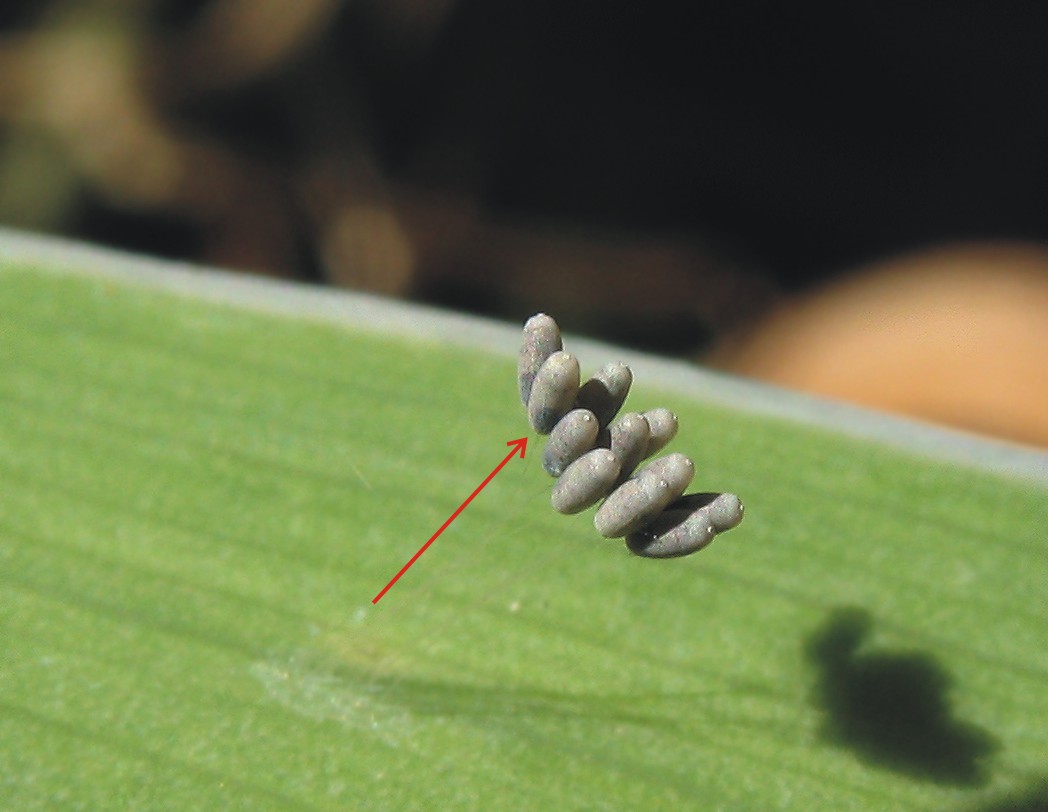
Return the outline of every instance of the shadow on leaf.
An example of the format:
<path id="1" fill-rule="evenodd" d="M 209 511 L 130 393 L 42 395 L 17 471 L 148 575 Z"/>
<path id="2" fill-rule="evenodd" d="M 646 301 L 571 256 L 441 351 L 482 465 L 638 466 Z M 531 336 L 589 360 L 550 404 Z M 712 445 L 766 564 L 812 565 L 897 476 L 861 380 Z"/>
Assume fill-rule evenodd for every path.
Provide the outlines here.
<path id="1" fill-rule="evenodd" d="M 841 608 L 834 611 L 805 643 L 805 654 L 818 673 L 813 699 L 826 718 L 821 732 L 825 740 L 847 748 L 865 763 L 932 782 L 965 786 L 978 786 L 986 783 L 985 760 L 1000 748 L 998 740 L 986 730 L 954 718 L 949 701 L 950 676 L 932 656 L 918 652 L 867 650 L 866 641 L 872 629 L 872 619 L 866 611 L 855 608 Z"/>
<path id="2" fill-rule="evenodd" d="M 1048 777 L 1043 777 L 1034 781 L 1024 789 L 1012 791 L 996 800 L 965 808 L 963 812 L 1048 812 Z"/>

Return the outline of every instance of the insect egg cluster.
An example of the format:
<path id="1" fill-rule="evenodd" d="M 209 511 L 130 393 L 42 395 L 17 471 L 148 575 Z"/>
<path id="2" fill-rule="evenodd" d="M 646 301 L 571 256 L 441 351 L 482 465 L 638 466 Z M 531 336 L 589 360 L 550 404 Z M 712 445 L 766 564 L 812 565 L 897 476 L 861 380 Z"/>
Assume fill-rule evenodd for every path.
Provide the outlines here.
<path id="1" fill-rule="evenodd" d="M 533 430 L 549 436 L 543 455 L 543 468 L 556 479 L 550 501 L 557 512 L 575 514 L 602 501 L 593 520 L 598 533 L 607 538 L 624 537 L 629 550 L 640 556 L 658 558 L 682 557 L 702 549 L 718 534 L 739 525 L 744 507 L 736 495 L 728 493 L 684 493 L 696 473 L 692 459 L 675 452 L 654 460 L 637 470 L 640 463 L 663 449 L 677 433 L 677 417 L 665 408 L 619 414 L 633 381 L 631 369 L 623 363 L 607 364 L 581 385 L 578 359 L 564 351 L 559 327 L 550 316 L 538 313 L 525 323 L 518 365 L 518 387 Z"/>

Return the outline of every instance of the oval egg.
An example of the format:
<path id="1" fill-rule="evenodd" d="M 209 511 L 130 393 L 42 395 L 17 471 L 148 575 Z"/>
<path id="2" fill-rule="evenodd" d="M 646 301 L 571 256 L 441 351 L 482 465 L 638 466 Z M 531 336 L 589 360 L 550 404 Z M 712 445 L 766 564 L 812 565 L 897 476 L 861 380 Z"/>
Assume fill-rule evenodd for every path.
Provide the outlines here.
<path id="1" fill-rule="evenodd" d="M 628 366 L 623 363 L 611 363 L 604 366 L 582 385 L 577 395 L 576 406 L 588 409 L 595 414 L 602 428 L 608 425 L 621 408 L 629 392 L 633 378 L 632 372 Z"/>
<path id="2" fill-rule="evenodd" d="M 528 416 L 533 429 L 540 434 L 550 434 L 558 422 L 572 409 L 579 387 L 579 365 L 577 359 L 569 353 L 558 350 L 547 358 L 535 376 L 528 400 Z"/>
<path id="3" fill-rule="evenodd" d="M 646 450 L 643 457 L 647 458 L 660 451 L 673 439 L 678 430 L 678 420 L 675 414 L 668 409 L 660 407 L 642 413 L 649 425 L 650 435 Z"/>
<path id="4" fill-rule="evenodd" d="M 571 514 L 577 513 L 594 504 L 607 494 L 612 487 L 619 473 L 619 460 L 609 449 L 595 449 L 580 457 L 568 466 L 556 483 L 551 494 L 551 504 L 559 513 Z"/>
<path id="5" fill-rule="evenodd" d="M 685 496 L 673 504 L 646 527 L 626 537 L 626 546 L 638 556 L 654 558 L 671 558 L 689 555 L 706 547 L 719 533 L 737 526 L 742 519 L 743 509 L 741 501 L 734 493 L 704 493 Z"/>
<path id="6" fill-rule="evenodd" d="M 619 457 L 621 465 L 619 481 L 623 481 L 630 476 L 643 458 L 649 441 L 650 430 L 647 421 L 642 414 L 630 412 L 621 416 L 607 428 L 607 447 Z"/>
<path id="7" fill-rule="evenodd" d="M 598 433 L 598 423 L 593 413 L 585 409 L 574 409 L 562 418 L 553 428 L 543 454 L 543 466 L 547 473 L 558 478 L 569 465 L 594 447 Z"/>
<path id="8" fill-rule="evenodd" d="M 544 362 L 554 353 L 562 349 L 562 339 L 558 325 L 551 317 L 543 313 L 539 313 L 528 319 L 523 328 L 522 344 L 518 357 L 518 385 L 522 403 L 527 406 L 535 377 Z"/>
<path id="9" fill-rule="evenodd" d="M 598 510 L 594 519 L 595 528 L 603 536 L 610 538 L 625 536 L 640 530 L 649 523 L 674 500 L 678 499 L 690 483 L 695 473 L 694 463 L 685 455 L 677 453 L 651 463 L 612 492 Z"/>

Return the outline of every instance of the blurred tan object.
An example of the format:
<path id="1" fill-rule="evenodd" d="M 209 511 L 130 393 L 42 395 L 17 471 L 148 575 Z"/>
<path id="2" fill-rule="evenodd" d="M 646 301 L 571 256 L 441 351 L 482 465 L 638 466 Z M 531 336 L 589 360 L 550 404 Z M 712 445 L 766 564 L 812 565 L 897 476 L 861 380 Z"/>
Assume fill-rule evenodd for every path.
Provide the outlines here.
<path id="1" fill-rule="evenodd" d="M 328 218 L 320 238 L 321 257 L 329 276 L 347 287 L 394 296 L 402 296 L 409 292 L 415 273 L 416 259 L 411 239 L 391 208 L 377 203 L 370 205 L 361 203 L 343 207 Z"/>
<path id="2" fill-rule="evenodd" d="M 244 156 L 217 139 L 194 131 L 164 109 L 157 77 L 166 74 L 169 86 L 178 80 L 168 62 L 174 51 L 156 47 L 156 36 L 145 23 L 151 2 L 125 7 L 68 1 L 50 3 L 39 25 L 30 32 L 0 39 L 0 220 L 36 230 L 59 230 L 75 220 L 82 197 L 91 195 L 116 209 L 180 221 L 198 233 L 200 261 L 282 274 L 295 263 L 290 204 L 281 194 L 286 182 L 281 171 Z M 221 8 L 249 13 L 243 4 L 221 4 Z M 318 18 L 328 6 L 319 1 L 310 6 Z M 266 52 L 267 41 L 257 46 Z"/>
<path id="3" fill-rule="evenodd" d="M 174 54 L 178 57 L 173 63 L 178 81 L 183 85 L 182 92 L 189 88 L 194 92 L 235 86 L 283 68 L 318 38 L 343 4 L 343 0 L 298 0 L 294 3 L 283 0 L 213 0 L 204 7 L 197 24 Z"/>
<path id="4" fill-rule="evenodd" d="M 740 320 L 767 309 L 779 294 L 772 283 L 755 267 L 698 235 L 585 229 L 562 223 L 491 217 L 474 198 L 391 187 L 395 209 L 415 248 L 416 262 L 412 294 L 423 301 L 443 301 L 442 291 L 454 291 L 458 301 L 471 300 L 493 314 L 515 318 L 524 313 L 548 310 L 571 322 L 575 330 L 619 342 L 681 354 L 693 353 L 709 336 L 733 328 Z"/>
<path id="5" fill-rule="evenodd" d="M 27 84 L 19 119 L 48 133 L 62 148 L 64 155 L 89 183 L 105 189 L 108 196 L 127 205 L 157 205 L 173 196 L 184 181 L 185 167 L 177 143 L 145 103 L 139 82 L 141 52 L 129 32 L 110 26 L 84 24 L 79 26 L 57 26 L 45 36 L 36 37 L 25 51 Z"/>
<path id="6" fill-rule="evenodd" d="M 1016 243 L 976 243 L 931 250 L 873 265 L 814 292 L 788 302 L 749 329 L 738 334 L 703 361 L 721 368 L 788 387 L 1027 443 L 1048 446 L 1048 248 Z"/>

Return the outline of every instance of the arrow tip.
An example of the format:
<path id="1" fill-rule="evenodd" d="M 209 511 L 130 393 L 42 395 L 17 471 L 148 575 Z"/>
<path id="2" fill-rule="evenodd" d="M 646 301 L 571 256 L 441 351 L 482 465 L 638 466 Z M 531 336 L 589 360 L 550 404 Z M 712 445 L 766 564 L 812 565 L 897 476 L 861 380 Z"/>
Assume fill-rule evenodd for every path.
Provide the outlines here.
<path id="1" fill-rule="evenodd" d="M 526 445 L 527 447 L 528 437 L 524 437 L 505 443 L 509 446 L 516 446 L 514 454 L 519 450 L 520 456 L 523 459 L 525 455 Z"/>

